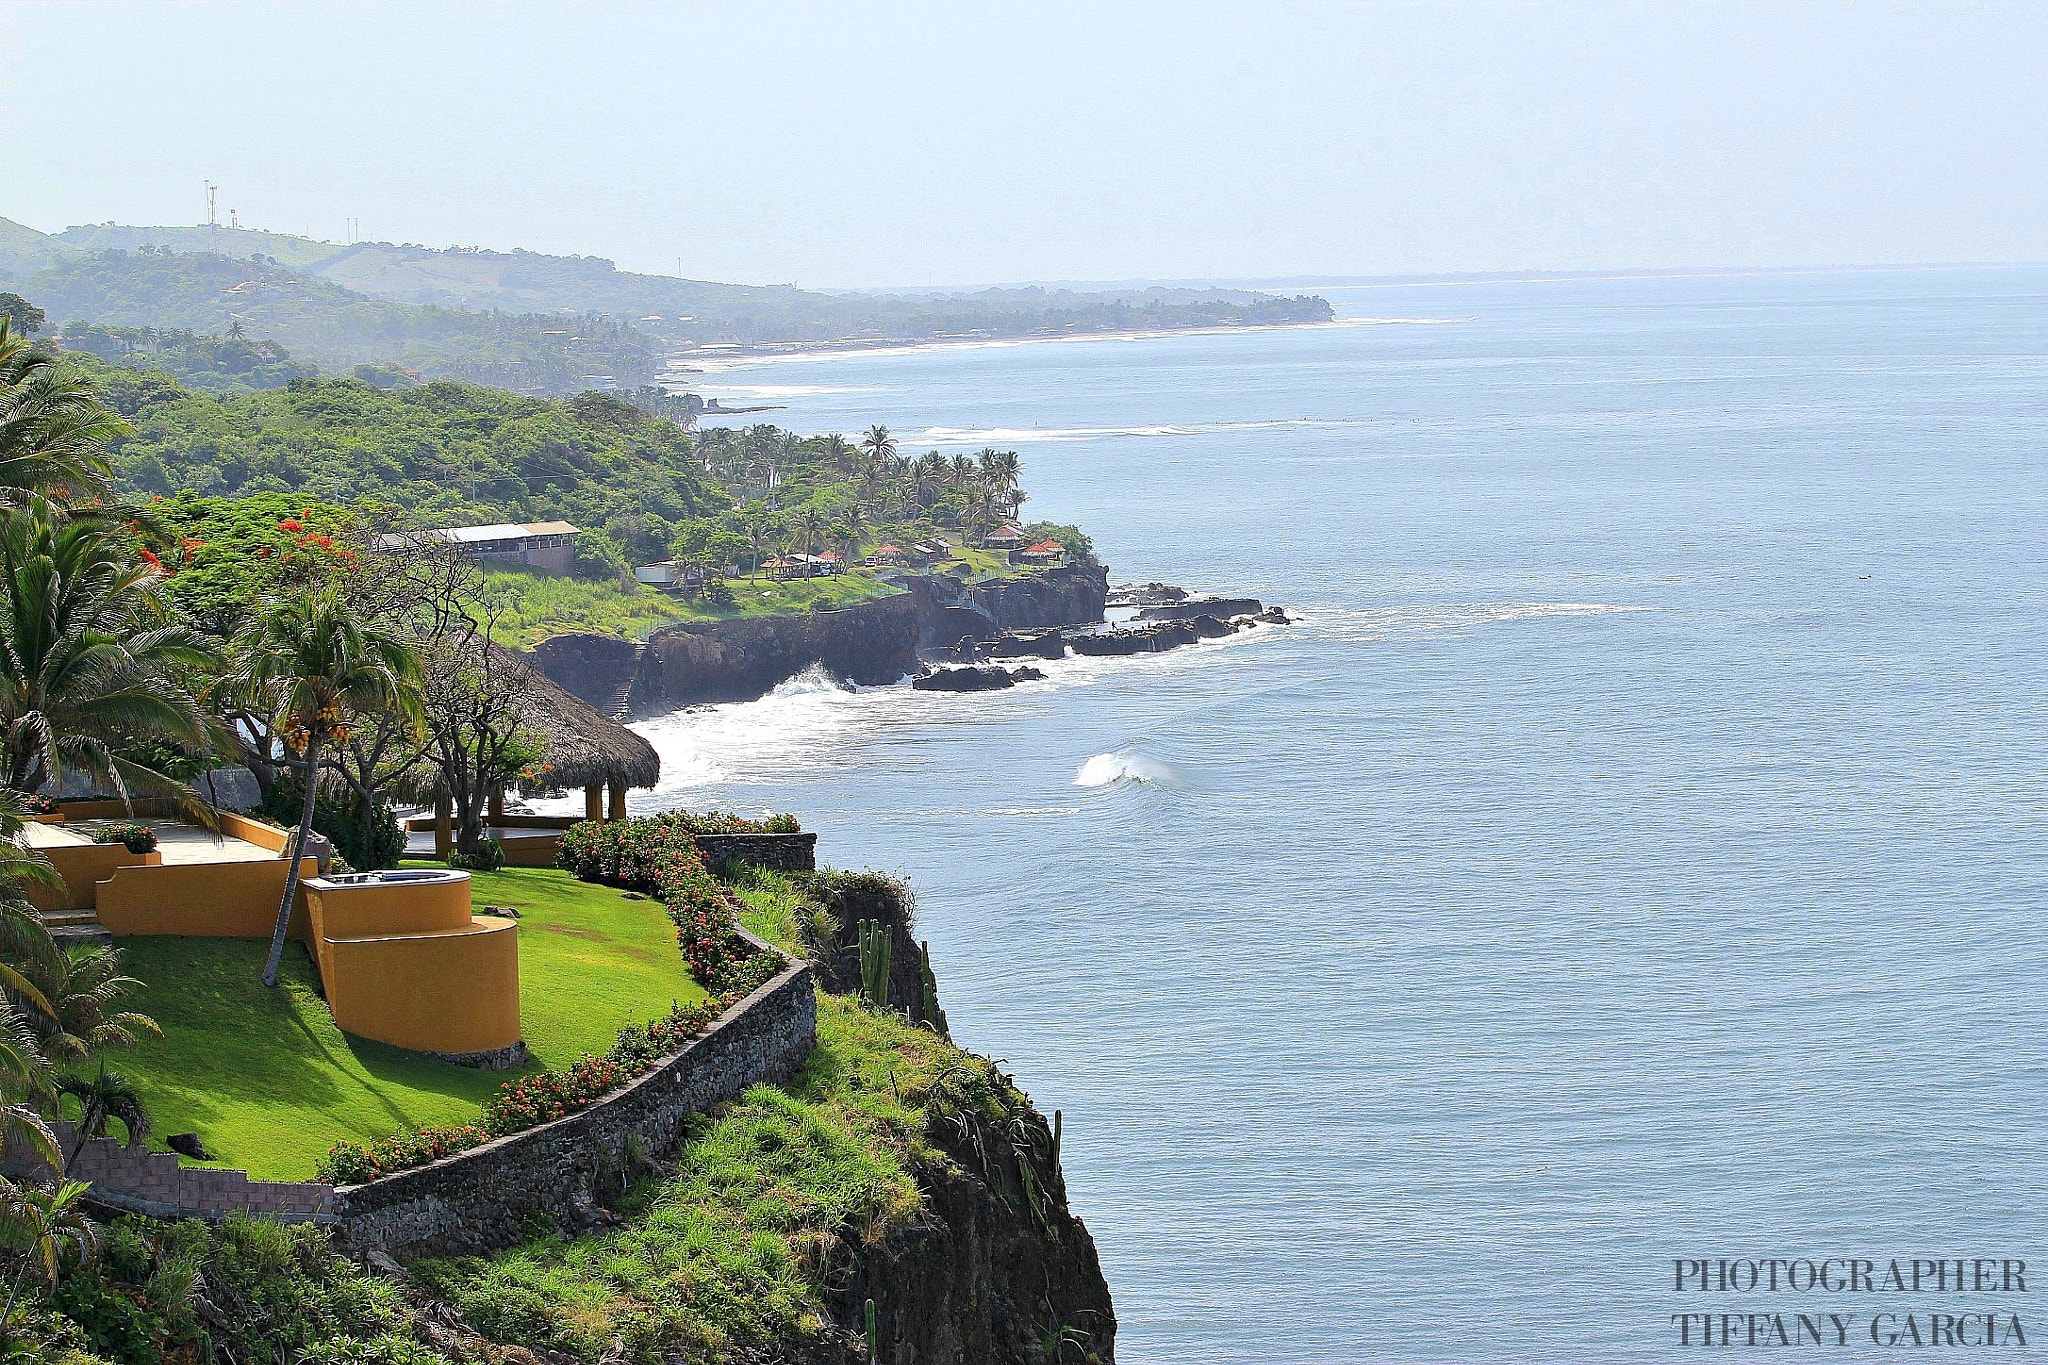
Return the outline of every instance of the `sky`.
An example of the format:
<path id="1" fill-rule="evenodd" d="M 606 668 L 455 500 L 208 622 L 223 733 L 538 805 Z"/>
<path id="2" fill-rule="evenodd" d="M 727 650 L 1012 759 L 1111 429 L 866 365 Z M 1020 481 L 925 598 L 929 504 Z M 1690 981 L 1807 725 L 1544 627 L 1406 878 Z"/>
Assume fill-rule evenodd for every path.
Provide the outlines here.
<path id="1" fill-rule="evenodd" d="M 206 179 L 220 183 L 221 219 L 343 241 L 353 217 L 369 239 L 608 256 L 626 268 L 736 282 L 868 287 L 1058 280 L 1321 278 L 1411 273 L 2047 259 L 2048 3 L 1599 3 L 1314 3 L 1127 0 L 909 3 L 271 3 L 0 0 L 0 214 L 47 231 L 82 222 L 202 222 Z"/>

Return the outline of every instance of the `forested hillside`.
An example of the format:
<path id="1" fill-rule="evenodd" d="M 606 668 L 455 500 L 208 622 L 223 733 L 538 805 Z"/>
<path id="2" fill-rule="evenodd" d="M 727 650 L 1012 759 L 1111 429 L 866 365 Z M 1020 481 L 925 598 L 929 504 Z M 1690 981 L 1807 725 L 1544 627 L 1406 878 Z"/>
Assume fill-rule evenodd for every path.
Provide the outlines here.
<path id="1" fill-rule="evenodd" d="M 597 374 L 626 387 L 645 381 L 653 353 L 708 344 L 771 344 L 964 336 L 1041 336 L 1106 331 L 1317 322 L 1332 316 L 1325 300 L 1221 289 L 1131 288 L 1099 291 L 1023 288 L 967 292 L 855 293 L 716 283 L 623 271 L 603 258 L 371 242 L 343 245 L 253 229 L 99 224 L 47 236 L 14 225 L 14 239 L 0 236 L 0 284 L 39 299 L 56 320 L 218 331 L 230 316 L 328 370 L 371 361 L 393 361 L 435 376 L 460 377 L 532 391 L 565 392 L 592 385 Z"/>
<path id="2" fill-rule="evenodd" d="M 428 526 L 563 518 L 587 529 L 580 548 L 616 572 L 622 549 L 651 558 L 665 552 L 673 525 L 721 506 L 704 479 L 687 435 L 675 422 L 647 414 L 617 397 L 591 391 L 566 400 L 545 400 L 449 381 L 389 392 L 355 379 L 300 380 L 282 388 L 227 399 L 191 391 L 160 374 L 116 368 L 81 359 L 70 363 L 92 369 L 111 406 L 136 428 L 111 447 L 117 487 L 137 495 L 282 493 L 336 504 L 386 503 Z"/>
<path id="3" fill-rule="evenodd" d="M 526 392 L 553 393 L 645 383 L 657 369 L 649 339 L 626 324 L 601 316 L 563 317 L 463 310 L 373 299 L 267 257 L 248 259 L 147 249 L 137 251 L 98 250 L 30 259 L 0 253 L 0 287 L 24 295 L 46 311 L 52 321 L 222 334 L 234 329 L 277 342 L 298 358 L 333 372 L 371 363 L 395 365 L 426 378 L 456 378 Z"/>

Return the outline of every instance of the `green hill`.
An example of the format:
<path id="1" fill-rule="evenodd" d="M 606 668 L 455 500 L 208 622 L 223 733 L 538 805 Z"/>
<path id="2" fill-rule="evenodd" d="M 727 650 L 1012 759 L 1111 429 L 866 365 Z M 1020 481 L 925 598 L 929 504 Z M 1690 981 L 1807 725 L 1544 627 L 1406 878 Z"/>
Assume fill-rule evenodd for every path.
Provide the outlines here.
<path id="1" fill-rule="evenodd" d="M 244 260 L 222 255 L 164 252 L 153 249 L 76 251 L 46 259 L 0 258 L 0 288 L 18 293 L 45 309 L 53 322 L 222 334 L 237 322 L 249 336 L 275 340 L 297 358 L 333 372 L 367 364 L 397 365 L 427 379 L 453 378 L 526 392 L 552 394 L 646 383 L 656 371 L 656 356 L 644 335 L 612 319 L 594 316 L 563 317 L 465 310 L 373 299 L 321 278 L 313 272 L 264 258 Z"/>
<path id="2" fill-rule="evenodd" d="M 32 269 L 75 253 L 75 248 L 61 240 L 5 218 L 0 218 L 0 266 Z"/>
<path id="3" fill-rule="evenodd" d="M 341 249 L 334 244 L 287 233 L 203 225 L 181 226 L 130 226 L 110 223 L 69 227 L 53 239 L 82 251 L 111 250 L 133 252 L 145 247 L 176 252 L 219 254 L 241 259 L 268 257 L 286 265 L 308 265 Z"/>

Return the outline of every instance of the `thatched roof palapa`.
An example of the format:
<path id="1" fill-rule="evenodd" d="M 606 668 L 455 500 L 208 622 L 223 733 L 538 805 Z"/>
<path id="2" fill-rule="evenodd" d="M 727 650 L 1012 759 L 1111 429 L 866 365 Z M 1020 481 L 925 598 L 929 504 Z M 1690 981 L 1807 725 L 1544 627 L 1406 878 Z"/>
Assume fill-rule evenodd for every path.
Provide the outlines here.
<path id="1" fill-rule="evenodd" d="M 615 783 L 625 788 L 650 788 L 658 783 L 661 765 L 658 753 L 647 740 L 555 683 L 523 656 L 493 644 L 493 669 L 503 668 L 517 676 L 528 703 L 522 722 L 529 730 L 546 739 L 545 778 L 540 786 L 573 788 Z"/>
<path id="2" fill-rule="evenodd" d="M 649 741 L 594 708 L 547 677 L 523 655 L 495 643 L 490 648 L 492 673 L 508 688 L 517 689 L 521 700 L 521 725 L 547 743 L 539 781 L 520 785 L 539 790 L 600 786 L 613 782 L 627 788 L 651 788 L 659 781 L 660 757 Z M 393 784 L 393 790 L 411 801 L 432 802 L 440 785 L 439 773 L 430 762 L 415 765 Z"/>

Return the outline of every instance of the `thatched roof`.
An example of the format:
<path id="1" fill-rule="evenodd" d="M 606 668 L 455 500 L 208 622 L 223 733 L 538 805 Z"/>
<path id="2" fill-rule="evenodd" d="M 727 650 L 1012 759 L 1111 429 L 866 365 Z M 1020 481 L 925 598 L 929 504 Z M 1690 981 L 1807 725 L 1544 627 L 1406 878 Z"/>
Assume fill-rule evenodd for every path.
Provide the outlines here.
<path id="1" fill-rule="evenodd" d="M 522 726 L 546 741 L 545 770 L 538 781 L 521 786 L 541 790 L 595 786 L 617 781 L 628 788 L 654 787 L 660 775 L 660 757 L 649 742 L 556 684 L 520 654 L 498 645 L 490 646 L 494 683 L 519 695 Z M 432 763 L 420 762 L 391 784 L 393 792 L 418 803 L 432 801 L 440 784 L 439 773 Z"/>
<path id="2" fill-rule="evenodd" d="M 628 788 L 648 788 L 657 785 L 661 767 L 658 753 L 646 739 L 601 713 L 547 677 L 523 657 L 501 647 L 493 646 L 493 668 L 505 668 L 517 675 L 529 703 L 523 724 L 547 740 L 545 786 L 573 788 L 616 782 Z"/>

